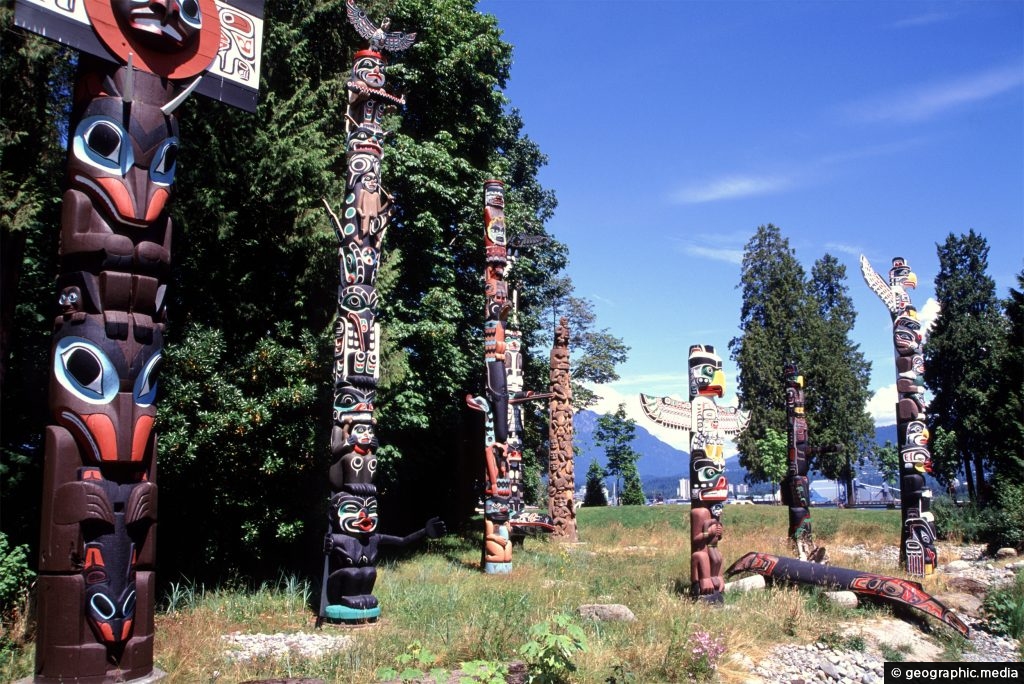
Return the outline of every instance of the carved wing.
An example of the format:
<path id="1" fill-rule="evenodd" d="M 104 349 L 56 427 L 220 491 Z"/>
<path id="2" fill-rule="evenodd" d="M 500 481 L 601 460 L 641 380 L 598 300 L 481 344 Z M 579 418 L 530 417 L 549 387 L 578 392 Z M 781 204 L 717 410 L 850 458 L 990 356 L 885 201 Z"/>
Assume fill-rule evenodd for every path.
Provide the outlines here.
<path id="1" fill-rule="evenodd" d="M 719 427 L 727 436 L 735 436 L 744 430 L 749 421 L 749 412 L 741 411 L 737 407 L 718 406 L 718 411 Z"/>
<path id="2" fill-rule="evenodd" d="M 385 35 L 384 42 L 384 47 L 390 52 L 401 52 L 411 47 L 416 39 L 417 33 L 390 32 Z"/>
<path id="3" fill-rule="evenodd" d="M 870 289 L 876 293 L 892 314 L 896 314 L 899 310 L 897 298 L 896 294 L 887 282 L 874 270 L 865 256 L 861 255 L 860 260 L 861 268 L 863 276 Z"/>
<path id="4" fill-rule="evenodd" d="M 356 6 L 352 0 L 347 0 L 346 7 L 347 16 L 349 21 L 358 33 L 365 39 L 369 40 L 375 33 L 378 27 L 370 20 L 365 12 Z"/>
<path id="5" fill-rule="evenodd" d="M 692 404 L 669 397 L 654 397 L 649 395 L 641 394 L 641 405 L 644 412 L 651 420 L 666 427 L 686 431 L 692 431 Z"/>

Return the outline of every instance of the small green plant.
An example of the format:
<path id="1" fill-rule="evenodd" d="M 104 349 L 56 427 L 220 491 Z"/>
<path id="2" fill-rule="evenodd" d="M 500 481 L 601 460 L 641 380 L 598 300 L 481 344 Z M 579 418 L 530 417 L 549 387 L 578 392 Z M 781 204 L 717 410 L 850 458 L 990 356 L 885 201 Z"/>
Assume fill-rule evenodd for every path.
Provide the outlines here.
<path id="1" fill-rule="evenodd" d="M 461 663 L 460 668 L 462 674 L 459 679 L 459 684 L 505 684 L 508 668 L 504 663 L 482 660 L 475 660 Z"/>
<path id="2" fill-rule="evenodd" d="M 880 653 L 884 661 L 891 662 L 903 662 L 905 659 L 905 654 L 901 651 L 899 646 L 895 647 L 886 643 L 880 643 L 879 646 Z"/>
<path id="3" fill-rule="evenodd" d="M 612 666 L 612 672 L 605 680 L 605 684 L 634 684 L 638 681 L 636 675 L 632 672 L 627 670 L 624 664 L 619 663 Z"/>
<path id="4" fill-rule="evenodd" d="M 436 657 L 417 640 L 413 642 L 406 648 L 406 652 L 396 658 L 396 668 L 380 668 L 376 674 L 379 681 L 392 681 L 397 680 L 403 682 L 425 679 L 429 677 L 439 684 L 448 680 L 448 671 L 442 668 L 431 668 Z"/>
<path id="5" fill-rule="evenodd" d="M 846 649 L 858 652 L 864 652 L 866 648 L 866 644 L 864 638 L 860 635 L 852 635 L 845 638 L 843 643 Z"/>
<path id="6" fill-rule="evenodd" d="M 529 630 L 530 640 L 520 648 L 519 653 L 526 659 L 528 666 L 528 681 L 532 684 L 561 684 L 568 681 L 569 675 L 578 669 L 572 659 L 577 652 L 586 652 L 589 648 L 585 634 L 569 615 L 559 614 L 547 621 L 533 625 Z"/>
<path id="7" fill-rule="evenodd" d="M 999 587 L 989 592 L 984 601 L 982 607 L 988 619 L 988 624 L 990 631 L 1017 639 L 1021 639 L 1024 634 L 1024 573 L 1018 572 L 1011 584 Z"/>
<path id="8" fill-rule="evenodd" d="M 685 666 L 691 682 L 706 682 L 711 681 L 717 670 L 719 660 L 726 650 L 722 639 L 702 630 L 699 630 L 690 635 L 688 643 L 689 649 L 685 659 Z"/>
<path id="9" fill-rule="evenodd" d="M 11 548 L 6 535 L 0 531 L 0 613 L 6 612 L 19 603 L 32 580 L 34 575 L 28 564 L 28 548 L 25 544 Z"/>
<path id="10" fill-rule="evenodd" d="M 824 633 L 819 637 L 819 641 L 830 648 L 836 649 L 840 647 L 842 643 L 842 636 L 837 632 L 831 630 Z"/>

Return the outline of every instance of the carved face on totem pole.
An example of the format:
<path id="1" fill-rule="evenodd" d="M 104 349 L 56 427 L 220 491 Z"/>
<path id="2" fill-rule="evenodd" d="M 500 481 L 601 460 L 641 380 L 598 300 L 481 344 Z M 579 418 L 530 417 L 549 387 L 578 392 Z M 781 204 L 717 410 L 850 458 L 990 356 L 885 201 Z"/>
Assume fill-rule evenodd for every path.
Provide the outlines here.
<path id="1" fill-rule="evenodd" d="M 369 88 L 377 90 L 383 89 L 385 82 L 385 76 L 386 62 L 382 55 L 376 52 L 368 50 L 364 50 L 356 53 L 352 71 L 352 78 L 355 83 L 362 84 Z"/>
<path id="2" fill-rule="evenodd" d="M 691 400 L 697 396 L 713 396 L 721 398 L 725 390 L 725 380 L 721 358 L 716 354 L 713 345 L 693 345 L 690 349 L 688 365 L 689 369 L 690 391 Z"/>
<path id="3" fill-rule="evenodd" d="M 335 532 L 352 535 L 372 534 L 376 529 L 378 521 L 377 504 L 376 497 L 372 495 L 362 496 L 346 492 L 342 492 L 333 496 L 331 502 L 334 513 L 331 522 Z"/>
<path id="4" fill-rule="evenodd" d="M 115 15 L 125 32 L 137 35 L 139 39 L 155 49 L 169 51 L 180 49 L 196 38 L 203 26 L 203 8 L 198 0 L 111 0 Z M 211 9 L 207 4 L 206 11 Z"/>
<path id="5" fill-rule="evenodd" d="M 174 179 L 179 142 L 175 119 L 162 113 L 158 107 L 135 102 L 130 105 L 131 116 L 127 115 L 125 102 L 119 97 L 97 97 L 89 101 L 74 131 L 68 166 L 70 186 L 85 193 L 107 215 L 108 220 L 134 227 L 146 227 L 156 222 L 164 211 Z"/>

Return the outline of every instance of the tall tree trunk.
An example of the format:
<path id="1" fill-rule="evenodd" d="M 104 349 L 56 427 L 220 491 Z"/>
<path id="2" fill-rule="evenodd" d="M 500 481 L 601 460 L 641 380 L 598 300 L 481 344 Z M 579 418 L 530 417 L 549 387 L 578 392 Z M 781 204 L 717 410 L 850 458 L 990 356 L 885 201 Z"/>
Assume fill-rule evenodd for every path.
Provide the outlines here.
<path id="1" fill-rule="evenodd" d="M 989 493 L 984 473 L 983 462 L 983 457 L 981 453 L 975 453 L 974 458 L 974 467 L 978 498 L 978 503 L 983 506 L 988 503 Z"/>
<path id="2" fill-rule="evenodd" d="M 966 452 L 961 452 L 964 467 L 965 479 L 968 491 L 968 495 L 971 502 L 977 504 L 979 503 L 972 473 L 971 459 Z"/>
<path id="3" fill-rule="evenodd" d="M 0 391 L 3 387 L 10 351 L 14 336 L 13 329 L 17 288 L 22 270 L 22 262 L 26 237 L 24 229 L 16 231 L 4 229 L 0 237 L 0 254 L 2 254 L 2 265 L 0 265 L 0 276 L 2 284 L 0 288 Z"/>

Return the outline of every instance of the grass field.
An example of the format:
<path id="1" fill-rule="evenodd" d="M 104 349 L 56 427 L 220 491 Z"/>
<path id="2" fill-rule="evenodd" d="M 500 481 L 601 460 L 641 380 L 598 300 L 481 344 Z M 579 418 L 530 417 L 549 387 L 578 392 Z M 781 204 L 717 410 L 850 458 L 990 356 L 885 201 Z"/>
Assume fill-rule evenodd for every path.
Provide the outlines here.
<path id="1" fill-rule="evenodd" d="M 429 542 L 422 553 L 402 560 L 381 563 L 375 592 L 384 611 L 378 625 L 356 629 L 326 626 L 324 633 L 352 636 L 353 647 L 316 660 L 292 657 L 237 665 L 225 657 L 221 636 L 235 631 L 267 633 L 313 631 L 314 616 L 307 604 L 318 580 L 288 577 L 258 589 L 177 586 L 162 601 L 156 621 L 156 664 L 172 682 L 233 682 L 272 677 L 318 677 L 330 682 L 375 682 L 380 668 L 393 667 L 412 644 L 418 644 L 429 666 L 453 670 L 466 661 L 507 662 L 520 659 L 519 648 L 531 639 L 529 629 L 560 614 L 570 614 L 586 636 L 587 650 L 572 658 L 578 667 L 573 682 L 686 682 L 693 666 L 688 639 L 700 630 L 726 646 L 716 676 L 723 681 L 743 681 L 745 671 L 729 657 L 741 652 L 755 661 L 776 643 L 809 643 L 832 633 L 838 621 L 877 617 L 882 608 L 841 609 L 824 600 L 815 589 L 780 588 L 728 597 L 723 608 L 696 604 L 687 599 L 689 579 L 688 506 L 666 506 L 580 509 L 578 520 L 581 543 L 568 546 L 533 537 L 515 551 L 513 572 L 506 576 L 488 576 L 479 572 L 481 534 L 452 535 Z M 829 547 L 833 564 L 899 576 L 898 568 L 874 555 L 845 555 L 842 550 L 859 544 L 871 551 L 895 545 L 899 537 L 899 511 L 815 509 L 813 516 L 817 540 Z M 786 537 L 787 509 L 780 506 L 728 506 L 722 518 L 727 530 L 720 547 L 727 565 L 751 549 L 791 556 Z M 626 604 L 638 618 L 633 622 L 597 622 L 580 620 L 576 609 L 587 603 Z M 30 646 L 22 654 L 10 653 L 0 668 L 0 679 L 7 681 L 31 674 L 32 654 Z M 926 590 L 941 591 L 940 578 L 925 580 Z"/>

